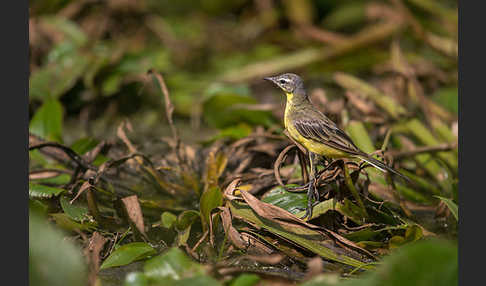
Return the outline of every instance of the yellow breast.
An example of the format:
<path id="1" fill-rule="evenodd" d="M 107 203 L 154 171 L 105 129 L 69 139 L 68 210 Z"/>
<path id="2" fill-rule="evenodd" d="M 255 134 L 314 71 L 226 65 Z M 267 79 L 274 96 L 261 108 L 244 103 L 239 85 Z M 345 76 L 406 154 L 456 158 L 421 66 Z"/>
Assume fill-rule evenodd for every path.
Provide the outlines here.
<path id="1" fill-rule="evenodd" d="M 291 137 L 296 141 L 302 145 L 308 150 L 316 154 L 322 155 L 329 158 L 342 158 L 351 156 L 347 153 L 329 146 L 323 143 L 308 139 L 302 136 L 297 130 L 291 121 L 291 117 L 288 115 L 291 111 L 292 107 L 291 102 L 289 102 L 289 95 L 287 95 L 287 102 L 285 111 L 284 122 L 285 127 Z"/>

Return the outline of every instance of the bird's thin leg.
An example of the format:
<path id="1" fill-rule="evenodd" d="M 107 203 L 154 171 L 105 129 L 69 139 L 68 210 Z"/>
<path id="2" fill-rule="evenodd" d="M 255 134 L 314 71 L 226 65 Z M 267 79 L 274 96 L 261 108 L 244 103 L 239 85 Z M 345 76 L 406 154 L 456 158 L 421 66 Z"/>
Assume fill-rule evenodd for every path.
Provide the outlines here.
<path id="1" fill-rule="evenodd" d="M 310 182 L 307 183 L 301 186 L 291 187 L 285 187 L 287 191 L 292 192 L 302 192 L 307 190 L 310 183 Z"/>
<path id="2" fill-rule="evenodd" d="M 305 217 L 311 218 L 312 216 L 312 210 L 313 206 L 312 199 L 318 200 L 318 194 L 316 190 L 315 189 L 315 181 L 316 167 L 314 163 L 315 154 L 311 152 L 309 152 L 310 171 L 309 178 L 309 184 L 307 192 L 307 200 L 308 198 L 306 212 L 302 219 L 307 218 Z"/>

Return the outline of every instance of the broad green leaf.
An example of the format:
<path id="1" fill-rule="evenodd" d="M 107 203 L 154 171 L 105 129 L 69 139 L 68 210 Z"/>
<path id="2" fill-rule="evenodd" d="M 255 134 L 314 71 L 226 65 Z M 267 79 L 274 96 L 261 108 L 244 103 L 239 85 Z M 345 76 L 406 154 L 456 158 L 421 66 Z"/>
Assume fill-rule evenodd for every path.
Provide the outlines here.
<path id="1" fill-rule="evenodd" d="M 140 272 L 131 272 L 125 277 L 124 286 L 147 286 L 149 285 L 149 281 L 145 274 Z"/>
<path id="2" fill-rule="evenodd" d="M 188 257 L 183 251 L 178 248 L 171 248 L 165 252 L 145 262 L 144 269 L 144 273 L 151 283 L 155 285 L 182 286 L 205 286 L 222 285 L 218 281 L 206 275 L 205 268 Z"/>
<path id="3" fill-rule="evenodd" d="M 251 286 L 255 285 L 261 280 L 259 276 L 255 274 L 253 274 L 243 273 L 233 280 L 229 285 L 232 286 Z"/>
<path id="4" fill-rule="evenodd" d="M 452 201 L 451 199 L 439 196 L 434 196 L 438 198 L 446 204 L 453 215 L 458 222 L 458 208 L 457 204 Z"/>
<path id="5" fill-rule="evenodd" d="M 95 166 L 99 167 L 102 164 L 108 161 L 110 158 L 107 157 L 102 154 L 98 154 L 96 158 L 95 159 L 92 164 Z"/>
<path id="6" fill-rule="evenodd" d="M 167 228 L 171 228 L 177 220 L 177 216 L 171 213 L 166 211 L 167 212 L 163 212 L 161 216 L 161 222 L 163 227 Z"/>
<path id="7" fill-rule="evenodd" d="M 86 220 L 90 220 L 93 218 L 89 215 L 89 211 L 87 207 L 80 205 L 77 201 L 72 204 L 71 204 L 69 199 L 67 197 L 63 196 L 60 199 L 60 203 L 62 208 L 66 215 L 67 215 L 73 220 L 78 222 L 82 222 Z"/>
<path id="8" fill-rule="evenodd" d="M 38 184 L 30 183 L 29 184 L 29 197 L 32 198 L 50 198 L 54 196 L 57 196 L 66 190 L 63 189 Z"/>
<path id="9" fill-rule="evenodd" d="M 336 276 L 333 282 L 326 279 L 325 275 L 320 275 L 301 285 L 304 286 L 404 286 L 413 285 L 424 286 L 428 285 L 445 286 L 453 286 L 458 284 L 458 248 L 449 241 L 434 239 L 432 240 L 426 240 L 404 246 L 392 252 L 390 256 L 384 258 L 380 263 L 376 270 L 364 274 L 357 279 L 338 280 Z"/>
<path id="10" fill-rule="evenodd" d="M 399 249 L 390 256 L 385 258 L 382 262 L 382 266 L 378 268 L 372 274 L 371 285 L 385 285 L 389 286 L 410 285 L 457 285 L 458 277 L 458 252 L 457 247 L 448 242 L 439 240 L 430 240 L 421 242 L 410 244 Z"/>
<path id="11" fill-rule="evenodd" d="M 53 214 L 48 214 L 55 219 L 57 225 L 62 228 L 69 231 L 81 230 L 84 231 L 91 231 L 95 230 L 96 222 L 90 222 L 86 221 L 81 223 L 79 223 L 71 219 L 67 214 L 63 213 L 51 213 Z"/>
<path id="12" fill-rule="evenodd" d="M 61 103 L 55 99 L 51 99 L 44 102 L 42 106 L 37 110 L 32 119 L 29 126 L 29 131 L 34 134 L 46 139 L 61 142 L 62 131 L 63 113 L 63 109 Z"/>
<path id="13" fill-rule="evenodd" d="M 218 207 L 222 205 L 223 198 L 221 190 L 217 187 L 213 187 L 204 192 L 201 197 L 200 202 L 200 211 L 203 223 L 203 228 L 206 229 L 208 228 L 210 219 L 211 212 L 213 209 Z"/>
<path id="14" fill-rule="evenodd" d="M 29 281 L 36 285 L 43 286 L 60 286 L 68 285 L 77 286 L 88 285 L 87 276 L 87 268 L 81 250 L 77 245 L 65 238 L 65 234 L 60 231 L 41 217 L 31 212 L 29 216 Z"/>
<path id="15" fill-rule="evenodd" d="M 38 200 L 34 199 L 29 199 L 29 216 L 31 213 L 35 213 L 40 216 L 44 216 L 47 214 L 48 206 L 42 202 Z"/>
<path id="16" fill-rule="evenodd" d="M 147 257 L 156 254 L 156 250 L 148 244 L 144 242 L 135 242 L 133 243 L 129 243 L 121 246 L 111 253 L 109 257 L 104 261 L 100 268 L 100 270 L 112 267 L 120 266 L 129 264 L 133 262 Z"/>
<path id="17" fill-rule="evenodd" d="M 174 282 L 170 283 L 170 285 L 175 286 L 223 286 L 220 282 L 213 278 L 209 276 L 205 275 L 199 275 L 192 277 L 174 281 Z"/>
<path id="18" fill-rule="evenodd" d="M 45 166 L 49 164 L 49 162 L 45 157 L 40 151 L 39 149 L 29 150 L 29 167 L 34 166 L 44 167 Z"/>
<path id="19" fill-rule="evenodd" d="M 281 186 L 277 186 L 268 192 L 262 197 L 262 201 L 268 203 L 272 204 L 286 210 L 291 213 L 294 214 L 306 209 L 307 205 L 307 197 L 306 193 L 302 192 L 296 193 L 298 192 L 288 192 L 285 188 Z M 297 185 L 288 185 L 285 187 L 291 187 Z"/>
<path id="20" fill-rule="evenodd" d="M 56 99 L 72 88 L 90 64 L 90 60 L 87 55 L 86 55 L 80 51 L 78 46 L 71 42 L 62 42 L 53 49 L 48 56 L 48 63 L 33 72 L 30 77 L 29 82 L 29 97 L 43 100 L 48 99 Z"/>
<path id="21" fill-rule="evenodd" d="M 204 268 L 199 264 L 190 259 L 183 251 L 178 248 L 171 248 L 163 253 L 145 262 L 144 269 L 146 276 L 152 279 L 157 278 L 165 278 L 174 280 L 178 280 L 204 274 Z"/>
<path id="22" fill-rule="evenodd" d="M 213 278 L 209 276 L 205 275 L 197 275 L 192 277 L 175 280 L 168 278 L 153 278 L 149 279 L 151 285 L 177 286 L 222 286 L 222 284 Z"/>
<path id="23" fill-rule="evenodd" d="M 72 150 L 81 155 L 82 155 L 94 148 L 99 142 L 99 141 L 95 139 L 90 137 L 85 137 L 87 138 L 83 138 L 79 139 L 72 144 L 71 147 Z"/>

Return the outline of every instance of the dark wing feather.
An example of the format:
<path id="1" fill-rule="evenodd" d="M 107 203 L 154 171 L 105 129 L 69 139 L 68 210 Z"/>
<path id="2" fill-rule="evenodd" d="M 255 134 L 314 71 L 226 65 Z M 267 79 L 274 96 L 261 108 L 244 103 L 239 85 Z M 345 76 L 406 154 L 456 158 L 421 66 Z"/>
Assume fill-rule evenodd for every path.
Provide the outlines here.
<path id="1" fill-rule="evenodd" d="M 322 143 L 334 148 L 353 154 L 363 154 L 355 144 L 353 143 L 351 138 L 334 124 L 333 122 L 323 115 L 316 118 L 311 118 L 307 116 L 303 118 L 296 118 L 292 121 L 297 130 L 304 138 Z"/>

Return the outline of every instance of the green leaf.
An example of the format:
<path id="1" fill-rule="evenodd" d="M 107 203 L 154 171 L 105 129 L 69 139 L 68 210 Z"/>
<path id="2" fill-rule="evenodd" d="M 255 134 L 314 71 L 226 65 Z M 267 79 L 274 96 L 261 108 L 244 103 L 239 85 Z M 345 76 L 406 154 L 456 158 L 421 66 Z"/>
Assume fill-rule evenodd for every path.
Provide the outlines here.
<path id="1" fill-rule="evenodd" d="M 438 198 L 446 204 L 453 215 L 458 222 L 458 208 L 457 204 L 452 201 L 451 199 L 439 196 L 434 196 Z"/>
<path id="2" fill-rule="evenodd" d="M 175 227 L 178 232 L 177 243 L 178 246 L 186 245 L 191 231 L 192 224 L 201 218 L 200 212 L 193 210 L 186 210 L 179 215 L 175 223 Z"/>
<path id="3" fill-rule="evenodd" d="M 147 286 L 149 285 L 149 281 L 145 274 L 140 272 L 131 272 L 125 277 L 124 286 Z"/>
<path id="4" fill-rule="evenodd" d="M 31 213 L 35 213 L 40 216 L 44 216 L 47 214 L 48 206 L 42 202 L 38 200 L 34 199 L 29 199 L 29 214 Z"/>
<path id="5" fill-rule="evenodd" d="M 371 277 L 376 284 L 372 285 L 387 285 L 391 286 L 400 285 L 457 285 L 458 275 L 457 247 L 448 242 L 439 240 L 431 240 L 418 243 L 410 244 L 399 249 L 391 256 L 384 259 L 381 265 Z"/>
<path id="6" fill-rule="evenodd" d="M 421 227 L 417 225 L 412 225 L 406 229 L 405 235 L 405 239 L 409 242 L 413 242 L 418 240 L 422 238 L 423 236 L 423 232 Z"/>
<path id="7" fill-rule="evenodd" d="M 428 285 L 445 286 L 453 286 L 458 284 L 458 253 L 457 246 L 448 241 L 434 239 L 432 240 L 426 240 L 404 246 L 396 250 L 389 256 L 383 259 L 375 271 L 369 272 L 362 275 L 359 279 L 343 280 L 331 282 L 325 279 L 324 275 L 320 275 L 305 283 L 301 286 L 399 286 L 417 285 L 422 286 Z"/>
<path id="8" fill-rule="evenodd" d="M 255 274 L 253 274 L 243 273 L 233 280 L 229 285 L 232 286 L 251 286 L 255 285 L 261 280 L 259 276 Z"/>
<path id="9" fill-rule="evenodd" d="M 83 138 L 79 139 L 72 144 L 71 147 L 72 150 L 81 155 L 82 155 L 96 147 L 99 142 L 99 141 L 95 139 L 90 137 L 85 137 L 87 138 Z"/>
<path id="10" fill-rule="evenodd" d="M 350 121 L 346 129 L 346 130 L 350 136 L 356 144 L 360 149 L 367 153 L 371 153 L 375 151 L 376 149 L 373 144 L 363 123 L 358 121 Z"/>
<path id="11" fill-rule="evenodd" d="M 228 138 L 236 140 L 246 137 L 250 135 L 252 131 L 252 128 L 248 125 L 244 123 L 241 123 L 235 126 L 231 126 L 220 130 L 220 132 L 212 138 L 211 139 L 211 140 L 215 140 L 224 138 Z"/>
<path id="12" fill-rule="evenodd" d="M 222 284 L 213 278 L 209 276 L 205 275 L 197 275 L 197 276 L 186 278 L 176 281 L 171 284 L 174 286 L 222 286 Z"/>
<path id="13" fill-rule="evenodd" d="M 121 246 L 114 251 L 110 255 L 103 263 L 100 268 L 100 270 L 112 267 L 120 266 L 129 264 L 133 262 L 147 257 L 156 254 L 156 250 L 148 244 L 144 242 L 135 242 L 133 243 L 129 243 Z"/>
<path id="14" fill-rule="evenodd" d="M 161 220 L 162 226 L 166 228 L 170 228 L 174 225 L 177 220 L 177 216 L 171 213 L 166 211 L 167 212 L 163 212 L 161 216 Z"/>
<path id="15" fill-rule="evenodd" d="M 449 111 L 457 115 L 458 113 L 458 90 L 457 86 L 453 87 L 441 88 L 432 95 L 432 100 L 439 104 L 445 108 Z"/>
<path id="16" fill-rule="evenodd" d="M 88 222 L 88 221 L 81 223 L 79 223 L 71 219 L 67 214 L 63 213 L 51 213 L 53 214 L 48 214 L 55 219 L 57 225 L 62 228 L 69 231 L 81 230 L 84 231 L 91 231 L 95 229 L 96 223 L 94 222 Z"/>
<path id="17" fill-rule="evenodd" d="M 178 216 L 176 224 L 176 228 L 179 230 L 183 230 L 187 228 L 193 224 L 196 220 L 200 218 L 200 212 L 193 210 L 187 210 L 183 212 Z"/>
<path id="18" fill-rule="evenodd" d="M 85 54 L 80 51 L 78 46 L 71 42 L 62 42 L 52 49 L 48 57 L 48 63 L 33 72 L 30 77 L 29 82 L 29 98 L 37 98 L 42 100 L 47 99 L 56 99 L 72 88 L 90 64 L 90 60 Z"/>
<path id="19" fill-rule="evenodd" d="M 87 276 L 87 269 L 80 249 L 71 241 L 65 238 L 65 234 L 60 231 L 41 217 L 36 214 L 31 212 L 29 215 L 29 280 L 36 285 L 43 286 L 55 286 L 68 285 L 77 286 L 88 285 Z"/>
<path id="20" fill-rule="evenodd" d="M 204 268 L 199 264 L 190 259 L 184 252 L 177 248 L 171 248 L 165 252 L 145 262 L 144 269 L 146 276 L 152 279 L 155 278 L 167 278 L 177 280 L 204 274 Z"/>
<path id="21" fill-rule="evenodd" d="M 72 205 L 67 197 L 63 196 L 62 196 L 60 200 L 60 203 L 63 210 L 69 217 L 75 221 L 80 222 L 82 222 L 86 220 L 90 220 L 93 218 L 89 215 L 89 211 L 87 207 L 83 206 L 81 206 L 78 202 L 74 202 Z"/>
<path id="22" fill-rule="evenodd" d="M 54 196 L 57 196 L 66 190 L 59 188 L 58 188 L 42 185 L 31 183 L 29 183 L 29 197 L 34 198 L 50 198 Z"/>
<path id="23" fill-rule="evenodd" d="M 213 96 L 204 102 L 203 107 L 203 117 L 211 127 L 220 128 L 225 128 L 239 124 L 244 123 L 251 125 L 269 125 L 272 121 L 272 116 L 271 112 L 262 110 L 255 110 L 251 108 L 258 103 L 253 97 L 245 96 L 233 93 L 228 93 L 224 92 Z"/>
<path id="24" fill-rule="evenodd" d="M 30 123 L 29 127 L 29 131 L 34 134 L 46 139 L 61 142 L 63 115 L 63 110 L 62 106 L 59 101 L 52 99 L 44 102 L 44 103 L 37 111 L 34 115 Z"/>
<path id="25" fill-rule="evenodd" d="M 262 197 L 262 201 L 268 203 L 272 204 L 281 208 L 293 214 L 300 212 L 306 209 L 307 205 L 307 196 L 305 193 L 289 192 L 285 188 L 281 186 L 277 186 L 268 192 Z M 297 185 L 288 185 L 285 187 L 291 187 Z"/>
<path id="26" fill-rule="evenodd" d="M 204 192 L 201 197 L 200 202 L 200 210 L 201 216 L 203 223 L 203 229 L 206 230 L 209 225 L 210 218 L 211 212 L 213 209 L 218 207 L 222 205 L 223 198 L 221 190 L 217 187 L 213 187 Z"/>

